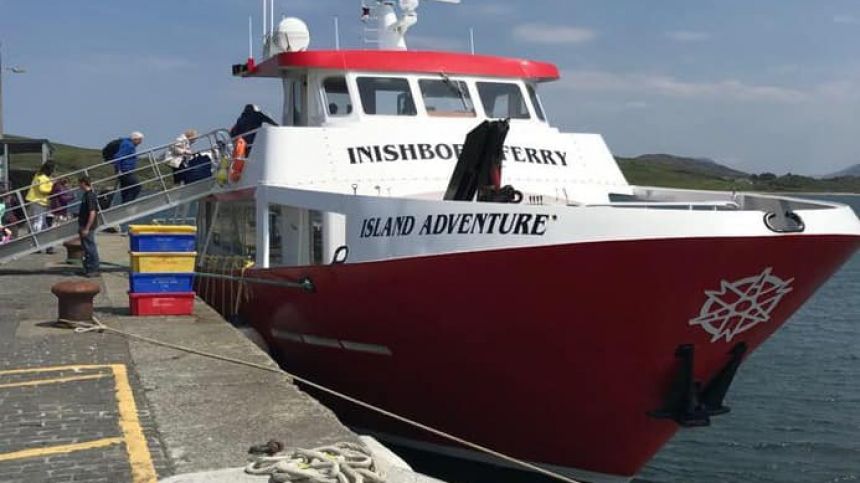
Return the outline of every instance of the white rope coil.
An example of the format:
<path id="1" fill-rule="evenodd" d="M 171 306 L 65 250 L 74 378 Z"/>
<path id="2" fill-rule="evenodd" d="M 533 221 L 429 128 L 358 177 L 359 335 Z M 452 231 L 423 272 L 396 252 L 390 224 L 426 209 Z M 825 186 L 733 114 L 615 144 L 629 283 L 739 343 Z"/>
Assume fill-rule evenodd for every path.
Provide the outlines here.
<path id="1" fill-rule="evenodd" d="M 385 477 L 377 472 L 373 459 L 368 450 L 359 444 L 344 442 L 333 445 L 320 447 L 312 450 L 297 448 L 271 456 L 257 456 L 245 468 L 246 473 L 257 475 L 270 475 L 270 481 L 277 483 L 290 483 L 294 482 L 311 483 L 384 483 Z"/>

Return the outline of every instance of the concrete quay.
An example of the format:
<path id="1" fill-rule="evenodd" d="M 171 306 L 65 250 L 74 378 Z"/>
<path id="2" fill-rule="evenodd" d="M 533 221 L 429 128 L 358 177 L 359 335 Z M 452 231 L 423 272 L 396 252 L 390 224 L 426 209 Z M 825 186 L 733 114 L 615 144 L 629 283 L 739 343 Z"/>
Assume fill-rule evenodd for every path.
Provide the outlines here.
<path id="1" fill-rule="evenodd" d="M 290 447 L 310 448 L 342 441 L 360 441 L 359 437 L 342 425 L 331 411 L 298 389 L 287 376 L 165 348 L 104 332 L 77 333 L 70 329 L 56 327 L 57 303 L 49 288 L 56 282 L 73 278 L 80 268 L 65 264 L 63 249 L 54 255 L 36 254 L 0 267 L 0 481 L 14 483 L 49 482 L 143 482 L 267 481 L 267 477 L 251 477 L 242 473 L 249 447 L 275 438 Z M 193 317 L 129 317 L 127 292 L 128 237 L 99 235 L 99 251 L 104 263 L 100 282 L 102 290 L 95 298 L 95 315 L 107 326 L 132 333 L 277 368 L 272 359 L 204 303 L 197 300 Z M 439 482 L 411 471 L 400 459 L 372 440 L 368 444 L 391 482 Z"/>

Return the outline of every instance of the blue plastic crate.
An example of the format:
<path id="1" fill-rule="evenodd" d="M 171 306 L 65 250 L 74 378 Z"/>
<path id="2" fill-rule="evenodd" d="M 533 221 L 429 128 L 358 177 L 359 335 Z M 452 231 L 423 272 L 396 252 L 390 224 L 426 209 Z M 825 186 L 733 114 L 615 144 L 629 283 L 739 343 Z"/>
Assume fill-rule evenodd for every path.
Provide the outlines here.
<path id="1" fill-rule="evenodd" d="M 130 273 L 130 287 L 129 292 L 134 293 L 184 293 L 193 291 L 193 281 L 194 275 L 191 273 Z"/>
<path id="2" fill-rule="evenodd" d="M 154 234 L 130 234 L 131 251 L 136 252 L 193 252 L 196 248 L 196 235 L 192 234 L 177 234 L 158 233 Z"/>

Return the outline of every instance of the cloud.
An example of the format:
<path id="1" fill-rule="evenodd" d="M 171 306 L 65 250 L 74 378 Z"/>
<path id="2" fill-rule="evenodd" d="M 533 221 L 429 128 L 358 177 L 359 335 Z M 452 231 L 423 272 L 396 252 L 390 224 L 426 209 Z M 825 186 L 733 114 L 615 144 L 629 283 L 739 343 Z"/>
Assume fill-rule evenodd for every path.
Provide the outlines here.
<path id="1" fill-rule="evenodd" d="M 809 97 L 809 93 L 794 89 L 778 86 L 748 84 L 732 79 L 709 82 L 694 82 L 681 80 L 665 75 L 631 73 L 619 74 L 605 71 L 571 70 L 563 73 L 559 88 L 584 91 L 631 92 L 676 98 L 730 100 L 781 103 L 794 103 L 804 101 Z"/>
<path id="2" fill-rule="evenodd" d="M 513 14 L 516 10 L 514 6 L 502 4 L 484 4 L 482 5 L 472 5 L 471 8 L 477 13 L 481 15 L 494 16 L 507 16 Z"/>
<path id="3" fill-rule="evenodd" d="M 856 102 L 860 101 L 860 80 L 840 80 L 827 82 L 820 84 L 815 88 L 814 92 L 822 98 L 828 100 L 839 102 Z"/>
<path id="4" fill-rule="evenodd" d="M 545 24 L 543 23 L 529 23 L 522 24 L 514 28 L 514 37 L 520 40 L 531 43 L 548 44 L 577 44 L 589 42 L 597 37 L 596 33 L 592 30 L 584 28 Z"/>
<path id="5" fill-rule="evenodd" d="M 711 34 L 699 31 L 685 31 L 669 31 L 664 33 L 665 36 L 671 40 L 678 42 L 684 42 L 684 43 L 705 41 L 711 39 Z"/>
<path id="6" fill-rule="evenodd" d="M 639 100 L 633 101 L 628 101 L 623 104 L 626 109 L 646 109 L 650 108 L 650 104 L 648 102 Z"/>
<path id="7" fill-rule="evenodd" d="M 466 41 L 450 37 L 419 35 L 409 35 L 407 38 L 407 44 L 410 49 L 436 50 L 447 51 L 460 51 L 465 49 Z"/>
<path id="8" fill-rule="evenodd" d="M 114 72 L 118 70 L 151 73 L 173 72 L 197 66 L 194 62 L 180 57 L 169 55 L 141 54 L 92 53 L 87 55 L 72 63 L 80 67 L 82 71 L 99 73 Z M 119 70 L 116 66 L 122 66 Z"/>
<path id="9" fill-rule="evenodd" d="M 838 14 L 833 16 L 832 20 L 834 23 L 841 24 L 856 25 L 860 25 L 860 18 L 849 14 Z"/>

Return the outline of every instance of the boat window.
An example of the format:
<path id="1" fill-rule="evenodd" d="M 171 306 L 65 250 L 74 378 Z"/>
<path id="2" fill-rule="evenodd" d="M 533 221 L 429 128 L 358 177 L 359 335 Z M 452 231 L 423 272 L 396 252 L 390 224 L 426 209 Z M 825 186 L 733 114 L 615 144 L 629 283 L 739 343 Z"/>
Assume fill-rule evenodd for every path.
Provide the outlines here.
<path id="1" fill-rule="evenodd" d="M 428 116 L 447 117 L 475 117 L 475 110 L 465 82 L 461 81 L 453 81 L 447 78 L 440 79 L 422 79 L 418 81 Z"/>
<path id="2" fill-rule="evenodd" d="M 534 109 L 537 116 L 541 121 L 545 121 L 545 115 L 543 111 L 542 105 L 539 99 L 534 86 L 528 83 L 526 86 L 532 104 Z"/>
<path id="3" fill-rule="evenodd" d="M 527 107 L 521 91 L 518 85 L 513 83 L 485 82 L 478 82 L 477 86 L 481 101 L 487 116 L 491 118 L 529 119 L 529 115 Z"/>
<path id="4" fill-rule="evenodd" d="M 284 100 L 282 122 L 283 126 L 302 126 L 307 125 L 306 99 L 307 81 L 306 75 L 289 77 L 284 79 Z"/>
<path id="5" fill-rule="evenodd" d="M 269 205 L 269 267 L 285 265 L 284 261 L 283 240 L 281 233 L 282 224 L 284 219 L 280 205 Z"/>
<path id="6" fill-rule="evenodd" d="M 310 251 L 311 249 L 310 257 L 311 263 L 315 265 L 319 265 L 323 264 L 323 231 L 322 214 L 321 212 L 312 210 L 310 213 L 311 238 Z"/>
<path id="7" fill-rule="evenodd" d="M 211 239 L 210 244 L 207 248 L 207 254 L 220 255 L 242 256 L 252 260 L 256 257 L 256 237 L 255 206 L 252 201 L 239 201 L 235 202 L 222 202 L 217 213 L 213 215 L 212 223 L 210 227 L 211 233 Z"/>
<path id="8" fill-rule="evenodd" d="M 323 81 L 326 111 L 329 116 L 346 116 L 352 113 L 353 108 L 345 77 L 330 77 Z"/>
<path id="9" fill-rule="evenodd" d="M 357 83 L 364 112 L 371 115 L 405 115 L 412 116 L 416 115 L 416 109 L 408 81 L 401 78 L 384 78 L 358 77 Z"/>

